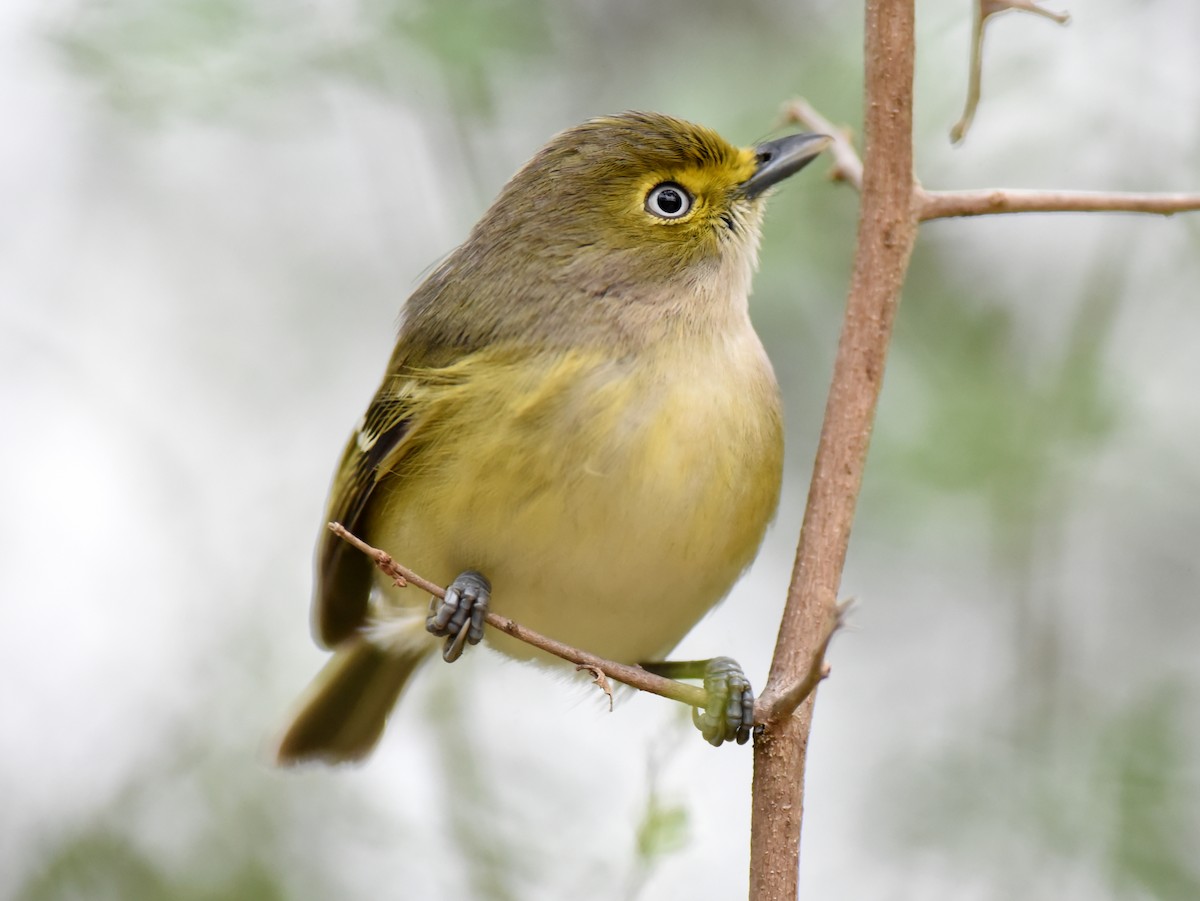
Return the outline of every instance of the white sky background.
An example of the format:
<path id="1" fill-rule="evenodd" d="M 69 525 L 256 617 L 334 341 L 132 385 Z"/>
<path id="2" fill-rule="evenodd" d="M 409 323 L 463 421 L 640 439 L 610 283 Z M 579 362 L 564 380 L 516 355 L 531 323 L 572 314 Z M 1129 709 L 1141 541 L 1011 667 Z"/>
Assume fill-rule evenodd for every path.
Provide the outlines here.
<path id="1" fill-rule="evenodd" d="M 446 806 L 435 744 L 423 734 L 435 699 L 454 690 L 474 715 L 471 752 L 486 759 L 506 825 L 531 835 L 530 858 L 579 859 L 573 897 L 607 897 L 596 887 L 624 881 L 651 758 L 661 754 L 660 790 L 689 809 L 691 843 L 660 866 L 644 897 L 728 898 L 744 893 L 750 756 L 746 749 L 713 750 L 688 733 L 664 701 L 626 698 L 611 718 L 587 691 L 481 654 L 451 670 L 433 665 L 411 689 L 377 755 L 361 770 L 300 775 L 271 772 L 260 754 L 288 704 L 321 662 L 307 630 L 310 554 L 332 465 L 384 366 L 400 301 L 481 211 L 438 124 L 380 98 L 333 86 L 314 93 L 311 129 L 238 128 L 184 121 L 157 130 L 131 127 L 106 109 L 42 39 L 57 12 L 34 0 L 0 4 L 0 324 L 0 496 L 5 508 L 0 556 L 0 896 L 15 890 L 44 849 L 89 821 L 180 740 L 196 750 L 196 768 L 232 768 L 230 783 L 276 795 L 302 825 L 276 842 L 277 860 L 327 853 L 345 865 L 338 884 L 358 897 L 434 897 L 450 889 L 437 865 Z M 1191 2 L 1136 4 L 1079 3 L 1070 29 L 1012 15 L 994 29 L 984 103 L 965 149 L 950 150 L 943 136 L 959 113 L 968 3 L 922 3 L 918 173 L 932 187 L 992 185 L 1200 190 L 1200 14 Z M 812 898 L 1003 897 L 936 858 L 913 861 L 864 849 L 879 840 L 870 801 L 897 748 L 931 747 L 956 730 L 957 717 L 1007 678 L 1005 652 L 987 637 L 1003 625 L 988 608 L 955 605 L 976 588 L 989 549 L 980 513 L 964 502 L 952 531 L 895 536 L 866 524 L 854 549 L 845 589 L 862 600 L 855 628 L 834 644 L 835 678 L 823 688 L 810 766 L 803 880 Z M 1136 420 L 1088 470 L 1090 501 L 1072 515 L 1070 551 L 1055 578 L 1068 585 L 1117 584 L 1150 556 L 1175 573 L 1177 627 L 1163 641 L 1155 631 L 1129 633 L 1130 671 L 1175 673 L 1195 690 L 1197 505 L 1199 229 L 1179 219 L 1122 221 L 1119 234 L 1132 256 L 1112 375 Z M 1059 297 L 1074 297 L 1111 224 L 1042 217 L 993 223 L 938 223 L 936 239 L 962 256 L 964 291 L 974 279 L 1011 298 L 1033 345 L 1057 340 Z M 680 657 L 733 654 L 761 684 L 794 541 L 808 460 L 794 460 L 783 511 L 762 558 L 731 600 L 687 638 Z M 145 807 L 144 842 L 170 860 L 206 827 L 182 780 Z M 500 131 L 489 166 L 502 178 L 562 122 Z M 1111 631 L 1088 632 L 1086 599 L 1069 610 L 1083 642 L 1080 679 L 1111 669 Z M 1084 867 L 1047 870 L 1056 898 L 1092 897 L 1094 876 Z M 1125 511 L 1178 526 L 1142 544 L 1117 527 Z M 322 808 L 373 810 L 372 829 L 333 831 Z M 615 106 L 666 106 L 652 93 Z M 564 897 L 557 881 L 543 897 Z"/>

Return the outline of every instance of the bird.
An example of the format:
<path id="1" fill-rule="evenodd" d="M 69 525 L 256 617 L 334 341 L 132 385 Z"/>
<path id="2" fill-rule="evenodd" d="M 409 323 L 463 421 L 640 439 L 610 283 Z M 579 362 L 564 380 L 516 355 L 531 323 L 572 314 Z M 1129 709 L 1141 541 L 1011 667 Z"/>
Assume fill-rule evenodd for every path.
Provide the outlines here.
<path id="1" fill-rule="evenodd" d="M 326 516 L 448 590 L 441 602 L 393 584 L 360 552 L 324 529 L 316 550 L 312 617 L 315 639 L 333 654 L 302 696 L 275 749 L 279 763 L 361 761 L 378 743 L 389 715 L 414 671 L 438 649 L 449 662 L 480 641 L 513 658 L 549 663 L 550 657 L 483 623 L 488 609 L 590 653 L 676 677 L 704 678 L 709 703 L 693 717 L 709 743 L 744 742 L 753 734 L 753 692 L 740 667 L 729 658 L 673 663 L 663 660 L 698 620 L 723 599 L 755 556 L 778 505 L 783 465 L 782 411 L 777 379 L 747 311 L 766 198 L 774 187 L 812 161 L 830 142 L 825 135 L 801 133 L 738 148 L 707 127 L 658 113 L 628 112 L 586 121 L 556 135 L 513 176 L 462 243 L 437 266 L 403 306 L 397 340 L 381 384 L 346 445 L 332 482 Z"/>

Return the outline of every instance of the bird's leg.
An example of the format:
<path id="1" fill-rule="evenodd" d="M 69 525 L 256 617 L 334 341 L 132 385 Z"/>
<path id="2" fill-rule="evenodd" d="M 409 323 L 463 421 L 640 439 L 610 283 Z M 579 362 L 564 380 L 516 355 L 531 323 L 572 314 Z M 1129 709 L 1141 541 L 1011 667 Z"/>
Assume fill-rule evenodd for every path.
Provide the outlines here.
<path id="1" fill-rule="evenodd" d="M 443 660 L 453 662 L 461 656 L 465 644 L 478 644 L 482 638 L 491 589 L 489 580 L 478 571 L 468 570 L 458 575 L 447 588 L 443 599 L 431 598 L 430 613 L 426 622 L 426 630 L 436 636 L 445 637 Z"/>
<path id="2" fill-rule="evenodd" d="M 671 661 L 640 664 L 643 668 L 666 678 L 679 679 L 703 679 L 707 700 L 704 711 L 693 707 L 693 722 L 711 745 L 718 746 L 727 741 L 744 744 L 761 730 L 754 725 L 754 695 L 750 684 L 739 664 L 729 657 L 717 657 L 709 660 L 691 661 Z"/>

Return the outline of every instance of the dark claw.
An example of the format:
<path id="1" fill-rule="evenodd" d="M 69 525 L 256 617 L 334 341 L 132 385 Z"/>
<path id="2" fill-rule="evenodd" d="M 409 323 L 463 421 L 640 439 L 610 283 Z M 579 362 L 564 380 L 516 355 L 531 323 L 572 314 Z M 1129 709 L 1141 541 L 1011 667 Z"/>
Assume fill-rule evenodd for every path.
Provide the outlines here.
<path id="1" fill-rule="evenodd" d="M 459 658 L 466 644 L 478 644 L 483 637 L 485 620 L 491 589 L 489 581 L 477 571 L 469 570 L 460 574 L 447 588 L 445 597 L 439 602 L 435 599 L 431 601 L 431 612 L 427 619 L 426 628 L 433 635 L 446 638 L 443 651 L 443 659 L 450 663 Z"/>
<path id="2" fill-rule="evenodd" d="M 754 719 L 754 695 L 750 684 L 737 662 L 727 657 L 717 657 L 707 662 L 704 675 L 704 686 L 708 699 L 705 710 L 693 709 L 693 721 L 709 744 L 718 746 L 727 741 L 735 741 L 739 744 L 745 744 L 755 732 Z"/>

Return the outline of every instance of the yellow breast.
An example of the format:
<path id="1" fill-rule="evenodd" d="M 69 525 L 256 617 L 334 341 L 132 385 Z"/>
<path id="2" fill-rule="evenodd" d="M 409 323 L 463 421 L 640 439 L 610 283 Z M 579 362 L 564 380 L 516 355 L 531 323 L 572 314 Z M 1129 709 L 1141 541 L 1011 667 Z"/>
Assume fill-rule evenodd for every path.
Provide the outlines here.
<path id="1" fill-rule="evenodd" d="M 382 483 L 383 497 L 368 527 L 373 540 L 423 574 L 445 583 L 467 567 L 481 570 L 493 581 L 493 609 L 546 634 L 601 655 L 630 662 L 660 659 L 728 590 L 755 553 L 778 501 L 782 461 L 782 433 L 776 384 L 758 339 L 748 327 L 698 349 L 693 342 L 684 354 L 666 346 L 651 359 L 615 360 L 605 353 L 576 351 L 551 359 L 521 359 L 458 388 L 418 465 L 393 484 Z M 516 656 L 531 656 L 533 650 L 504 636 L 492 636 L 495 646 Z M 391 604 L 424 603 L 410 590 L 389 595 Z"/>

